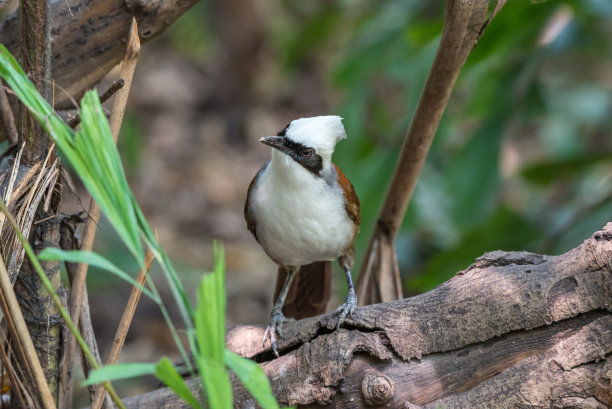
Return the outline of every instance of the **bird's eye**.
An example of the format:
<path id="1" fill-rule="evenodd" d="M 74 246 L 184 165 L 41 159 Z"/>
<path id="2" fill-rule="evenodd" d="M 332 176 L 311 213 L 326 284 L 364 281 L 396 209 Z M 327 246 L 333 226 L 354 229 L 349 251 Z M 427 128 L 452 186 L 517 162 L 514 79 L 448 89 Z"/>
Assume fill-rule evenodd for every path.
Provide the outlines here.
<path id="1" fill-rule="evenodd" d="M 308 149 L 303 149 L 301 152 L 301 156 L 306 157 L 306 158 L 312 156 L 314 154 L 314 150 L 310 148 L 306 148 Z"/>

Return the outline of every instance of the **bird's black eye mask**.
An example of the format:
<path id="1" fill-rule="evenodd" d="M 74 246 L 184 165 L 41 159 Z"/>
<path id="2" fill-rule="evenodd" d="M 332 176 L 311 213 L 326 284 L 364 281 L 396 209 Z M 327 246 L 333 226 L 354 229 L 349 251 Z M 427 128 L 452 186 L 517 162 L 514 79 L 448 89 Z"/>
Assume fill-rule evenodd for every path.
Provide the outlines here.
<path id="1" fill-rule="evenodd" d="M 287 149 L 285 152 L 287 154 L 298 163 L 316 176 L 320 176 L 320 173 L 323 167 L 323 162 L 322 157 L 315 152 L 314 149 L 308 147 L 300 143 L 295 142 L 285 137 L 283 142 Z"/>
<path id="2" fill-rule="evenodd" d="M 262 138 L 261 142 L 274 148 L 286 154 L 314 175 L 321 177 L 320 173 L 323 167 L 323 161 L 321 156 L 316 153 L 314 149 L 292 140 L 285 135 L 289 124 L 284 129 L 279 132 L 276 137 L 270 137 Z"/>

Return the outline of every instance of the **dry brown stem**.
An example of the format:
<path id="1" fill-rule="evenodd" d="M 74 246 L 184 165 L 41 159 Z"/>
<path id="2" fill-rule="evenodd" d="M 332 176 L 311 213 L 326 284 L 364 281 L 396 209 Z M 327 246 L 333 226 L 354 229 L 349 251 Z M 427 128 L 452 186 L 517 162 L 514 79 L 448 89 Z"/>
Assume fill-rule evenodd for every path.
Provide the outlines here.
<path id="1" fill-rule="evenodd" d="M 105 102 L 124 86 L 125 82 L 122 78 L 117 79 L 119 80 L 114 81 L 111 85 L 100 97 L 100 102 L 103 103 Z M 64 111 L 64 114 L 68 116 L 65 119 L 68 123 L 70 127 L 74 129 L 80 124 L 81 118 L 77 114 L 76 110 L 69 113 Z M 68 120 L 69 115 L 72 119 Z"/>
<path id="2" fill-rule="evenodd" d="M 1 291 L 0 293 L 1 303 L 5 317 L 13 325 L 8 325 L 14 339 L 16 340 L 15 345 L 18 347 L 21 359 L 28 371 L 30 376 L 34 381 L 41 406 L 47 409 L 55 408 L 54 400 L 49 388 L 44 372 L 39 360 L 31 337 L 10 279 L 3 260 L 0 255 L 0 283 Z"/>
<path id="3" fill-rule="evenodd" d="M 402 293 L 399 274 L 395 254 L 394 240 L 403 219 L 414 188 L 457 78 L 468 56 L 492 18 L 498 13 L 505 1 L 497 1 L 491 13 L 488 17 L 489 0 L 473 0 L 467 1 L 447 0 L 446 10 L 442 35 L 439 46 L 410 127 L 406 135 L 391 182 L 368 249 L 365 254 L 357 284 L 357 296 L 361 305 L 389 301 L 400 298 Z"/>
<path id="4" fill-rule="evenodd" d="M 124 86 L 117 92 L 113 106 L 110 123 L 111 131 L 115 141 L 117 140 L 136 64 L 140 48 L 136 20 L 132 18 L 132 24 L 130 28 L 130 35 L 126 50 L 121 72 L 121 76 L 125 82 Z M 83 297 L 87 273 L 88 265 L 84 263 L 78 263 L 73 279 L 70 301 L 70 313 L 73 320 L 78 325 L 80 314 L 82 309 Z M 92 198 L 88 212 L 89 216 L 85 226 L 81 247 L 81 251 L 91 251 L 93 247 L 98 223 L 101 211 L 96 202 Z M 74 356 L 75 347 L 76 347 L 74 338 L 70 333 L 66 347 L 68 350 L 69 357 Z M 66 397 L 63 401 L 67 408 L 71 407 L 72 403 L 70 397 Z M 65 372 L 71 369 L 70 364 L 71 359 L 68 359 L 67 364 L 63 370 Z M 70 389 L 66 389 L 67 394 L 71 393 Z M 67 379 L 65 373 L 62 378 Z"/>
<path id="5" fill-rule="evenodd" d="M 139 300 L 142 293 L 141 287 L 134 286 L 132 290 L 118 327 L 109 353 L 105 363 L 107 365 L 112 365 L 118 362 L 122 348 L 130 326 Z M 152 251 L 149 248 L 145 256 L 144 267 L 139 270 L 136 280 L 141 286 L 145 284 L 146 279 L 154 259 Z M 91 405 L 91 409 L 99 409 L 102 405 L 104 394 L 104 389 L 101 384 L 96 387 L 94 398 Z"/>
<path id="6" fill-rule="evenodd" d="M 79 324 L 79 330 L 90 350 L 94 356 L 97 363 L 102 363 L 99 351 L 91 320 L 87 290 L 84 286 L 83 291 L 82 311 L 80 315 Z M 60 247 L 64 250 L 76 250 L 80 248 L 81 244 L 76 233 L 78 226 L 84 222 L 80 215 L 73 215 L 71 216 L 62 218 L 60 227 L 61 233 Z M 69 340 L 65 340 L 65 344 L 63 348 L 60 397 L 60 402 L 66 402 L 67 397 L 72 397 L 73 385 L 73 378 L 74 354 L 69 355 L 67 345 Z M 93 369 L 93 364 L 86 359 L 82 359 L 81 361 L 85 378 L 87 378 Z M 69 279 L 72 281 L 77 264 L 69 262 L 65 264 Z M 112 403 L 108 396 L 105 400 L 105 409 L 112 409 Z M 94 386 L 89 386 L 90 396 L 93 401 L 94 393 Z M 64 331 L 68 331 L 67 326 Z M 64 406 L 71 406 L 67 404 Z"/>

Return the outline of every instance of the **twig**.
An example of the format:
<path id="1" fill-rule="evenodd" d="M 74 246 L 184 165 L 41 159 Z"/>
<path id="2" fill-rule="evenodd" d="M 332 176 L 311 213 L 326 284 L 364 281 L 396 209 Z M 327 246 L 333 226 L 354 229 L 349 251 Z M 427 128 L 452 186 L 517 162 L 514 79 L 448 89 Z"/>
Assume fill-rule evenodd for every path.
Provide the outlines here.
<path id="1" fill-rule="evenodd" d="M 114 81 L 111 85 L 103 94 L 100 98 L 101 103 L 105 102 L 117 92 L 122 88 L 123 88 L 125 84 L 125 80 L 122 78 L 117 79 L 119 80 Z"/>
<path id="2" fill-rule="evenodd" d="M 83 289 L 83 296 L 82 309 L 79 322 L 79 328 L 86 343 L 94 356 L 97 363 L 102 362 L 92 325 L 91 320 L 87 290 L 86 285 Z M 81 244 L 76 234 L 77 225 L 86 221 L 79 215 L 73 215 L 69 217 L 62 218 L 60 226 L 60 247 L 64 250 L 75 250 L 80 248 Z M 74 363 L 74 354 L 71 355 L 67 353 L 68 337 L 64 337 L 64 344 L 62 362 L 63 362 L 60 383 L 61 387 L 60 392 L 60 402 L 71 401 L 68 397 L 72 397 L 73 393 L 73 374 L 72 370 Z M 77 264 L 68 262 L 65 265 L 71 283 L 73 280 Z M 87 360 L 80 361 L 86 378 L 93 369 L 93 365 Z M 91 399 L 93 399 L 94 393 L 94 387 L 90 385 L 89 389 Z M 112 403 L 108 402 L 107 408 L 112 408 Z"/>
<path id="3" fill-rule="evenodd" d="M 441 41 L 418 104 L 413 120 L 405 138 L 385 201 L 363 262 L 357 285 L 357 295 L 361 305 L 401 298 L 402 291 L 399 285 L 399 272 L 396 266 L 394 240 L 402 221 L 422 167 L 458 76 L 470 52 L 495 14 L 499 12 L 506 0 L 498 0 L 490 16 L 487 18 L 489 2 L 484 0 L 466 2 L 457 0 L 447 0 L 446 10 Z M 379 241 L 377 262 L 369 263 L 373 249 L 373 243 Z"/>
<path id="4" fill-rule="evenodd" d="M 32 167 L 21 179 L 18 184 L 14 189 L 10 197 L 7 201 L 7 206 L 10 207 L 29 189 L 31 182 L 35 175 L 38 175 L 39 171 L 40 171 L 41 163 L 39 162 Z"/>
<path id="5" fill-rule="evenodd" d="M 14 117 L 8 98 L 6 94 L 6 90 L 4 86 L 0 82 L 0 113 L 4 126 L 4 130 L 7 136 L 9 143 L 9 147 L 18 143 L 18 135 Z"/>
<path id="6" fill-rule="evenodd" d="M 119 78 L 118 80 L 114 81 L 111 85 L 103 94 L 100 98 L 100 102 L 103 103 L 107 101 L 111 97 L 119 90 L 124 87 L 125 81 L 123 78 Z M 77 127 L 81 120 L 79 116 L 77 115 L 69 122 L 69 126 L 73 129 Z"/>
<path id="7" fill-rule="evenodd" d="M 21 158 L 25 144 L 24 142 L 16 155 L 8 184 L 4 196 L 4 200 L 8 208 L 11 204 L 12 194 L 15 182 L 20 164 Z M 5 218 L 4 214 L 0 214 L 0 232 L 2 231 L 4 224 Z M 10 253 L 4 253 L 8 256 Z"/>
<path id="8" fill-rule="evenodd" d="M 124 86 L 117 91 L 111 113 L 110 124 L 111 131 L 116 141 L 118 136 L 122 122 L 126 106 L 129 93 L 131 88 L 133 76 L 140 51 L 140 43 L 137 26 L 136 19 L 133 17 L 131 26 L 128 44 L 125 56 L 123 60 L 120 76 L 125 82 Z"/>
<path id="9" fill-rule="evenodd" d="M 8 313 L 13 321 L 15 326 L 16 332 L 13 336 L 20 341 L 18 343 L 23 349 L 25 361 L 29 367 L 35 383 L 38 390 L 38 394 L 43 407 L 48 409 L 55 408 L 55 404 L 45 377 L 45 375 L 35 350 L 33 342 L 23 316 L 14 290 L 3 260 L 0 255 L 0 285 L 1 291 L 0 296 L 6 304 L 8 308 Z"/>
<path id="10" fill-rule="evenodd" d="M 110 365 L 117 363 L 137 305 L 142 293 L 141 287 L 134 286 L 132 290 L 115 335 L 111 349 L 107 357 L 105 364 Z M 141 286 L 145 284 L 146 278 L 154 259 L 152 251 L 148 248 L 145 258 L 145 263 L 144 267 L 140 269 L 136 280 Z M 100 409 L 104 393 L 104 388 L 99 385 L 96 388 L 95 394 L 90 409 Z"/>
<path id="11" fill-rule="evenodd" d="M 96 339 L 92 324 L 88 298 L 87 287 L 84 288 L 82 309 L 79 323 L 79 327 L 85 341 L 95 356 L 97 361 L 101 363 L 102 361 Z M 94 369 L 90 362 L 86 360 L 82 360 L 82 367 L 86 379 Z M 109 395 L 104 393 L 103 409 L 113 409 L 113 405 Z M 88 388 L 90 396 L 90 401 L 93 401 L 96 390 L 96 385 L 90 385 Z"/>
<path id="12" fill-rule="evenodd" d="M 25 236 L 29 237 L 36 212 L 44 194 L 50 183 L 55 181 L 56 177 L 59 172 L 57 157 L 55 161 L 47 170 L 45 161 L 37 179 L 30 191 L 26 204 L 22 206 L 19 212 L 19 219 L 21 223 L 20 228 Z M 13 246 L 10 248 L 14 249 L 9 264 L 9 274 L 12 281 L 14 281 L 22 265 L 25 254 L 24 248 L 20 244 L 19 239 L 15 237 Z M 47 156 L 47 160 L 54 149 L 52 148 Z M 45 173 L 44 180 L 41 176 Z M 39 182 L 42 178 L 42 183 Z"/>
<path id="13" fill-rule="evenodd" d="M 133 18 L 130 33 L 130 37 L 127 48 L 121 71 L 121 76 L 125 81 L 125 85 L 117 92 L 113 106 L 110 123 L 111 131 L 116 143 L 125 109 L 134 71 L 140 48 L 136 20 Z M 83 295 L 87 273 L 88 265 L 83 263 L 78 263 L 74 277 L 70 300 L 70 313 L 75 323 L 78 323 L 82 309 Z M 81 250 L 88 251 L 92 250 L 95 237 L 97 224 L 101 213 L 100 209 L 96 202 L 92 199 L 89 208 L 89 216 L 84 231 Z M 73 336 L 69 336 L 68 348 L 71 352 L 75 350 L 75 344 Z"/>

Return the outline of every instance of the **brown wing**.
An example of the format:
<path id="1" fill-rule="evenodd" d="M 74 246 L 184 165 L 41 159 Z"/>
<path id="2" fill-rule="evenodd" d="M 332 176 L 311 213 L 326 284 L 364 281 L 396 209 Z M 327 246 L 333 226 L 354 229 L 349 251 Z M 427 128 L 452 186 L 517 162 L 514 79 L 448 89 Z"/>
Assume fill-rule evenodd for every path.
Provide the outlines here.
<path id="1" fill-rule="evenodd" d="M 322 314 L 326 311 L 326 307 L 331 295 L 331 272 L 332 270 L 330 261 L 322 261 L 309 264 L 301 267 L 290 288 L 283 307 L 283 312 L 286 317 L 301 319 Z M 281 290 L 287 276 L 287 272 L 283 267 L 279 267 L 275 292 L 274 297 L 275 302 Z"/>
<path id="2" fill-rule="evenodd" d="M 348 214 L 358 228 L 360 224 L 361 219 L 359 199 L 353 186 L 349 180 L 339 168 L 334 164 L 335 169 L 338 177 L 337 179 L 338 183 L 342 189 L 344 194 L 345 200 L 345 207 Z"/>
<path id="3" fill-rule="evenodd" d="M 246 198 L 244 210 L 244 215 L 248 230 L 252 233 L 256 240 L 259 241 L 257 237 L 256 231 L 256 227 L 257 223 L 251 208 L 250 204 L 250 200 L 251 194 L 256 182 L 269 164 L 268 162 L 262 166 L 252 180 L 249 186 Z"/>

